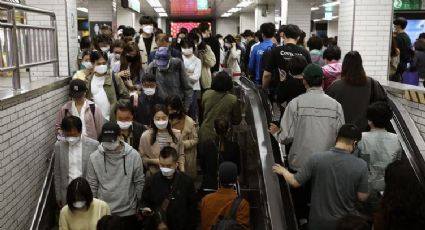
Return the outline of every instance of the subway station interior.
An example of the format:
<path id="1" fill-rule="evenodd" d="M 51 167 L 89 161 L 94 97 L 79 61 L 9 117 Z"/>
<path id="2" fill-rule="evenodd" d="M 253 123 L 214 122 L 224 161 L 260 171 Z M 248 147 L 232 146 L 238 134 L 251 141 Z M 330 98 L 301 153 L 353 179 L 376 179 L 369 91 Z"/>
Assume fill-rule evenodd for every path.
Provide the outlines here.
<path id="1" fill-rule="evenodd" d="M 186 230 L 234 229 L 273 230 L 417 230 L 425 228 L 425 0 L 0 0 L 0 230 L 101 230 L 105 229 Z"/>

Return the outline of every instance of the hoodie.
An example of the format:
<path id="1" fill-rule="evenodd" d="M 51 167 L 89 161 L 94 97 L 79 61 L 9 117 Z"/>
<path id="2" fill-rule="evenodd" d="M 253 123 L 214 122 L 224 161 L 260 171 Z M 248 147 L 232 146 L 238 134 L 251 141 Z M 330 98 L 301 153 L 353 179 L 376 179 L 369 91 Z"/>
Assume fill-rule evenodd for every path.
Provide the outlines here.
<path id="1" fill-rule="evenodd" d="M 87 169 L 87 179 L 93 192 L 93 196 L 106 202 L 110 206 L 112 215 L 124 216 L 128 216 L 136 214 L 139 200 L 141 200 L 141 195 L 145 181 L 142 162 L 138 152 L 129 145 L 127 143 L 121 142 L 121 149 L 116 151 L 106 151 L 101 144 L 99 145 L 98 150 L 91 154 Z"/>
<path id="2" fill-rule="evenodd" d="M 341 78 L 342 64 L 343 63 L 338 62 L 334 61 L 336 62 L 332 62 L 322 67 L 323 74 L 324 76 L 323 85 L 323 89 L 325 90 L 335 81 Z"/>

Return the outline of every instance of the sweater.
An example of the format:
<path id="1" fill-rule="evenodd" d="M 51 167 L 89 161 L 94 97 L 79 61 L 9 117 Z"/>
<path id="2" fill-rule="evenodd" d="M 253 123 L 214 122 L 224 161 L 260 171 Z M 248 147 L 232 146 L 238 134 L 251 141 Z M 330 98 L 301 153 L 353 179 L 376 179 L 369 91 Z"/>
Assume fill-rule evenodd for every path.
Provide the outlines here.
<path id="1" fill-rule="evenodd" d="M 110 215 L 111 213 L 109 206 L 103 201 L 95 198 L 93 200 L 88 209 L 89 210 L 77 210 L 71 211 L 67 205 L 62 208 L 60 212 L 59 223 L 59 230 L 96 230 L 97 223 L 102 217 L 106 215 Z"/>

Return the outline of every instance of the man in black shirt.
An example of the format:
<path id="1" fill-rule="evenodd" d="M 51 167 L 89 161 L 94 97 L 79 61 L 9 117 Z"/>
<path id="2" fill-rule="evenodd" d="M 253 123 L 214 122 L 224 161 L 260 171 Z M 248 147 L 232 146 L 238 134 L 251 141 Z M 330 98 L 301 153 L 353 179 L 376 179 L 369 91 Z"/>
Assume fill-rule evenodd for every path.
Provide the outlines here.
<path id="1" fill-rule="evenodd" d="M 281 75 L 287 75 L 289 72 L 289 62 L 294 56 L 299 55 L 304 56 L 308 63 L 311 63 L 311 58 L 309 52 L 303 48 L 296 45 L 298 38 L 300 37 L 301 31 L 298 26 L 290 24 L 283 27 L 282 30 L 284 34 L 283 38 L 284 40 L 284 46 L 279 46 L 271 50 L 270 58 L 266 63 L 264 67 L 262 88 L 267 90 L 270 84 L 272 76 L 273 71 L 278 70 Z"/>
<path id="2" fill-rule="evenodd" d="M 132 105 L 128 103 L 118 103 L 116 107 L 115 112 L 117 123 L 120 127 L 122 140 L 131 146 L 137 151 L 140 143 L 140 139 L 142 134 L 146 129 L 143 125 L 135 121 L 134 120 L 134 109 Z"/>
<path id="3" fill-rule="evenodd" d="M 220 61 L 220 44 L 217 38 L 214 37 L 216 36 L 212 36 L 211 28 L 209 23 L 207 22 L 201 22 L 198 27 L 198 28 L 202 34 L 202 38 L 205 42 L 207 44 L 210 46 L 216 58 L 216 63 L 211 69 L 211 73 L 214 73 L 219 71 Z"/>
<path id="4" fill-rule="evenodd" d="M 397 68 L 397 74 L 402 75 L 405 70 L 406 72 L 407 64 L 412 59 L 413 55 L 412 46 L 410 38 L 405 31 L 405 27 L 406 28 L 408 23 L 406 19 L 401 17 L 399 17 L 394 20 L 393 25 L 394 23 L 394 30 L 397 34 L 396 37 L 397 47 L 399 48 L 400 52 L 400 62 Z"/>

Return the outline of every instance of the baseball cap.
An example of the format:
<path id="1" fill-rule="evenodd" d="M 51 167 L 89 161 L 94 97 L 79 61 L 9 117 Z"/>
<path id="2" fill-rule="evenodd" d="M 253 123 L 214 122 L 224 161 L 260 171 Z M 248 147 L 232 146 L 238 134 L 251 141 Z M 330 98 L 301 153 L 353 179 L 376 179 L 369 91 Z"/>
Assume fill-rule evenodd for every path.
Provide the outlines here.
<path id="1" fill-rule="evenodd" d="M 221 184 L 232 184 L 237 182 L 238 173 L 236 164 L 235 164 L 232 162 L 227 161 L 220 164 L 219 169 L 219 180 Z"/>
<path id="2" fill-rule="evenodd" d="M 115 142 L 118 138 L 120 134 L 120 129 L 119 125 L 115 122 L 108 122 L 103 125 L 100 137 L 100 142 Z"/>
<path id="3" fill-rule="evenodd" d="M 318 78 L 322 79 L 323 77 L 323 73 L 322 69 L 319 65 L 315 64 L 311 64 L 307 65 L 303 72 L 304 78 L 307 82 L 312 81 L 313 81 Z"/>
<path id="4" fill-rule="evenodd" d="M 87 86 L 85 81 L 79 79 L 75 79 L 70 82 L 70 91 L 69 93 L 70 97 L 74 98 L 77 97 L 77 98 L 83 96 L 84 94 L 87 90 Z"/>
<path id="5" fill-rule="evenodd" d="M 351 140 L 360 141 L 362 136 L 362 134 L 360 130 L 358 129 L 356 125 L 352 124 L 345 124 L 339 129 L 338 134 L 338 138 L 346 138 Z"/>
<path id="6" fill-rule="evenodd" d="M 168 51 L 168 47 L 159 47 L 155 53 L 155 60 L 154 60 L 156 65 L 161 68 L 161 67 L 163 68 L 167 66 L 169 62 L 170 57 L 169 56 Z"/>

